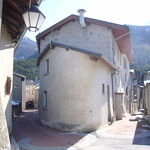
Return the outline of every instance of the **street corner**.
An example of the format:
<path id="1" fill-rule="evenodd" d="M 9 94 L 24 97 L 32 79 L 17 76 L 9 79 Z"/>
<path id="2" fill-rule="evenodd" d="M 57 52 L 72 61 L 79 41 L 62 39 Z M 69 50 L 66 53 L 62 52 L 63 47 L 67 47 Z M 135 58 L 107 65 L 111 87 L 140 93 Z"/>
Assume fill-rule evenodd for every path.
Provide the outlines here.
<path id="1" fill-rule="evenodd" d="M 80 140 L 75 144 L 73 146 L 74 148 L 79 149 L 85 148 L 94 144 L 97 142 L 97 137 L 96 136 L 91 134 L 88 134 Z M 74 149 L 70 149 L 68 150 L 72 150 Z"/>

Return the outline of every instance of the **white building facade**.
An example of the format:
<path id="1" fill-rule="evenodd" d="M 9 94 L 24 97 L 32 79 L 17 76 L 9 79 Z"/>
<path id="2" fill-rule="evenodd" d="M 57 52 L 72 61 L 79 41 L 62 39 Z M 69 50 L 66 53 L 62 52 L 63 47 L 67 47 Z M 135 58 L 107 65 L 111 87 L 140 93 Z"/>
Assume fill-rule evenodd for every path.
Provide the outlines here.
<path id="1" fill-rule="evenodd" d="M 85 131 L 94 130 L 108 122 L 111 122 L 117 118 L 121 119 L 120 113 L 125 112 L 124 99 L 125 101 L 125 94 L 129 72 L 129 62 L 131 59 L 131 42 L 129 30 L 127 27 L 89 18 L 85 18 L 86 28 L 80 27 L 79 16 L 71 15 L 43 32 L 37 36 L 37 39 L 40 55 L 38 62 L 40 69 L 40 102 L 39 104 L 40 116 L 43 123 L 54 128 L 58 128 L 67 131 Z"/>

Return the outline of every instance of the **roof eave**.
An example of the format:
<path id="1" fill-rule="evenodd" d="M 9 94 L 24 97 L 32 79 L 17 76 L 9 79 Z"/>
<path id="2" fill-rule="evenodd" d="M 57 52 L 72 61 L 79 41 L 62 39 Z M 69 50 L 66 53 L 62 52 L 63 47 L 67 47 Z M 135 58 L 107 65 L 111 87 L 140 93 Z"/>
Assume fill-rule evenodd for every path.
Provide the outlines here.
<path id="1" fill-rule="evenodd" d="M 103 62 L 104 64 L 108 66 L 113 70 L 117 71 L 117 68 L 108 60 L 103 56 L 102 55 L 102 54 L 94 52 L 89 51 L 84 49 L 72 46 L 60 43 L 54 41 L 53 40 L 51 44 L 47 44 L 47 45 L 41 54 L 38 59 L 37 64 L 38 66 L 40 63 L 40 61 L 50 49 L 54 49 L 56 46 L 64 48 L 66 48 L 80 52 L 86 54 L 90 56 L 93 56 L 97 58 Z"/>

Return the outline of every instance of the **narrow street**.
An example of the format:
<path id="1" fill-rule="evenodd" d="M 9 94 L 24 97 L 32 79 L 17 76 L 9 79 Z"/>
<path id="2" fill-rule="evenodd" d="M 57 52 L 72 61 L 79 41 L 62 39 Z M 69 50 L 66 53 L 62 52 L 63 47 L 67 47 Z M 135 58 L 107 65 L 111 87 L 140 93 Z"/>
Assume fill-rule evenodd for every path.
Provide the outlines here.
<path id="1" fill-rule="evenodd" d="M 25 112 L 24 112 L 19 116 L 14 118 L 13 125 L 13 135 L 15 139 L 19 144 L 21 150 L 56 150 L 60 149 L 67 150 L 65 149 L 72 150 L 108 150 L 117 150 L 121 149 L 126 150 L 131 150 L 137 148 L 140 150 L 149 150 L 150 148 L 150 129 L 144 127 L 141 125 L 145 125 L 145 121 L 129 121 L 130 115 L 128 115 L 122 120 L 114 122 L 112 125 L 106 126 L 94 132 L 88 133 L 72 133 L 62 132 L 55 130 L 50 129 L 47 127 L 41 126 L 43 125 L 39 122 L 37 110 L 29 110 Z"/>

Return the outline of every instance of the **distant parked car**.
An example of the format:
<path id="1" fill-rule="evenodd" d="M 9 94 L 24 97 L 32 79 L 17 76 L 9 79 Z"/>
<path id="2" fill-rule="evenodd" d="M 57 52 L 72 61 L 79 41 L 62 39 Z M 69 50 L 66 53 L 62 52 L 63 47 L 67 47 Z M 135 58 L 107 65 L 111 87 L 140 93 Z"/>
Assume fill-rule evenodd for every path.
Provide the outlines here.
<path id="1" fill-rule="evenodd" d="M 34 102 L 32 101 L 27 101 L 26 104 L 26 109 L 33 109 L 34 107 Z"/>
<path id="2" fill-rule="evenodd" d="M 21 102 L 16 100 L 12 100 L 12 114 L 15 115 L 13 114 L 17 115 L 22 112 L 22 103 Z"/>

